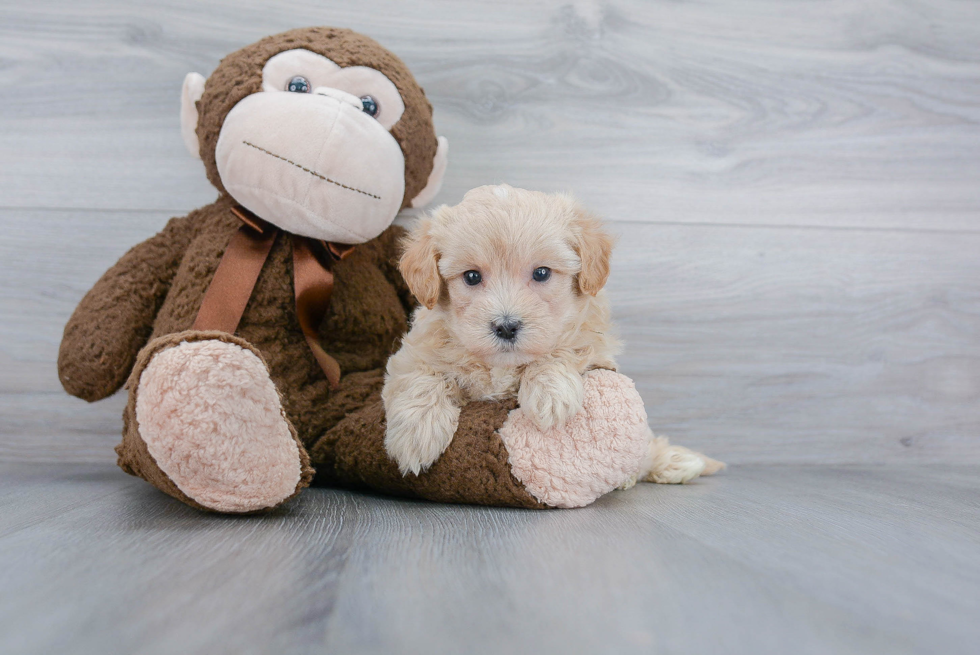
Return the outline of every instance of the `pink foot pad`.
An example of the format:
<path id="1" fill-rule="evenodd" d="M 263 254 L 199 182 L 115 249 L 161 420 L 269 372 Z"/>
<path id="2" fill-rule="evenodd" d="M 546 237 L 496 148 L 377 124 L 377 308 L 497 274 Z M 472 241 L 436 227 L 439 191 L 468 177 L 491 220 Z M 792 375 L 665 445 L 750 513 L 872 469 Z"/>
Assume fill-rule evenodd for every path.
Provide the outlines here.
<path id="1" fill-rule="evenodd" d="M 272 507 L 294 494 L 301 477 L 300 452 L 281 408 L 279 396 L 264 364 L 254 353 L 235 344 L 214 340 L 181 343 L 155 355 L 140 376 L 136 408 L 140 435 L 158 466 L 182 492 L 205 507 L 223 512 L 248 512 Z"/>
<path id="2" fill-rule="evenodd" d="M 585 375 L 585 398 L 583 410 L 564 425 L 544 432 L 539 431 L 520 408 L 513 410 L 499 432 L 508 450 L 512 473 L 536 499 L 548 505 L 565 508 L 586 506 L 601 496 L 619 487 L 637 474 L 647 449 L 647 418 L 643 403 L 632 381 L 625 376 L 608 370 L 594 370 Z"/>

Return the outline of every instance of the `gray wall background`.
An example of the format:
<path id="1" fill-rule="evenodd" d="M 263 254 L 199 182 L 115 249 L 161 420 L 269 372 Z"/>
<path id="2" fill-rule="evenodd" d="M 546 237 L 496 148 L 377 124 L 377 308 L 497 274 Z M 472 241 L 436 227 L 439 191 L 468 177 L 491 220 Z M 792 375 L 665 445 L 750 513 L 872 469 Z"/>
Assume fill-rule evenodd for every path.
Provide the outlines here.
<path id="1" fill-rule="evenodd" d="M 980 13 L 976 2 L 885 0 L 874 2 L 439 2 L 318 3 L 54 1 L 0 3 L 0 461 L 109 462 L 119 433 L 123 395 L 91 406 L 63 394 L 54 366 L 62 327 L 82 294 L 127 248 L 216 195 L 200 165 L 185 152 L 179 133 L 179 93 L 186 71 L 211 72 L 221 56 L 266 34 L 309 24 L 348 26 L 378 39 L 411 66 L 435 106 L 437 130 L 450 139 L 450 167 L 439 201 L 455 203 L 469 187 L 491 182 L 572 191 L 607 219 L 620 238 L 609 288 L 626 348 L 620 367 L 637 381 L 655 430 L 733 463 L 980 462 Z"/>

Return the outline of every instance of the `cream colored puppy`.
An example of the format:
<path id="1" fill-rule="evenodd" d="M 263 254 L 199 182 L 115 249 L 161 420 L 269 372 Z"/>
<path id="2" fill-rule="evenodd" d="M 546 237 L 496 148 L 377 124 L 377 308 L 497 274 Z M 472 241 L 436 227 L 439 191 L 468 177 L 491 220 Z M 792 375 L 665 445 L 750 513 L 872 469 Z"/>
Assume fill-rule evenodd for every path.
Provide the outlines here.
<path id="1" fill-rule="evenodd" d="M 609 304 L 604 292 L 613 242 L 598 219 L 565 194 L 550 195 L 502 185 L 479 187 L 467 193 L 460 205 L 439 207 L 412 232 L 399 266 L 408 285 L 423 306 L 417 310 L 399 351 L 389 359 L 383 393 L 387 422 L 385 448 L 404 474 L 421 472 L 433 463 L 449 445 L 456 430 L 461 406 L 472 400 L 514 398 L 542 432 L 560 425 L 583 408 L 583 373 L 594 368 L 615 368 L 620 345 L 612 334 Z M 657 482 L 682 483 L 723 465 L 684 448 L 673 446 L 650 433 L 651 446 L 639 478 Z"/>

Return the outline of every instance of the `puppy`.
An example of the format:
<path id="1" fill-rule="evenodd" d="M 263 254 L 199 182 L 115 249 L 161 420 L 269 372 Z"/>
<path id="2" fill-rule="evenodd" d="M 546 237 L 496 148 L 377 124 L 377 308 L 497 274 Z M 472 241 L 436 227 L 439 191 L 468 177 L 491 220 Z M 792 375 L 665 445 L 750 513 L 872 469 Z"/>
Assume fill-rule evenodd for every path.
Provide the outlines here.
<path id="1" fill-rule="evenodd" d="M 399 266 L 408 286 L 421 304 L 399 351 L 388 360 L 383 397 L 387 418 L 386 449 L 404 474 L 421 472 L 430 466 L 448 446 L 456 430 L 461 406 L 472 400 L 515 398 L 541 431 L 560 426 L 583 408 L 583 373 L 594 368 L 615 369 L 620 344 L 613 334 L 609 304 L 603 289 L 609 274 L 613 241 L 596 218 L 567 195 L 551 195 L 502 185 L 479 187 L 467 193 L 460 205 L 439 207 L 411 233 Z M 656 482 L 683 483 L 723 465 L 649 433 L 650 447 L 639 478 Z"/>

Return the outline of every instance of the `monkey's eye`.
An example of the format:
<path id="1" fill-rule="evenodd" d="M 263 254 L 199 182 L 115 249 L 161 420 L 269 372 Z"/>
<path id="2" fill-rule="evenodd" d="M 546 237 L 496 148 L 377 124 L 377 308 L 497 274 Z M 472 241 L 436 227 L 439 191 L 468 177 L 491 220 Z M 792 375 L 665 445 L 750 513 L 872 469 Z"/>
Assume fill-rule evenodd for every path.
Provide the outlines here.
<path id="1" fill-rule="evenodd" d="M 547 267 L 537 267 L 533 272 L 532 276 L 533 280 L 539 282 L 543 282 L 549 279 L 551 275 L 551 269 Z"/>
<path id="2" fill-rule="evenodd" d="M 363 111 L 367 114 L 376 118 L 380 110 L 379 104 L 373 96 L 369 95 L 360 97 L 362 104 Z"/>
<path id="3" fill-rule="evenodd" d="M 302 76 L 294 76 L 289 81 L 286 87 L 286 91 L 298 93 L 311 93 L 311 85 L 308 79 Z"/>
<path id="4" fill-rule="evenodd" d="M 463 273 L 463 279 L 465 283 L 469 286 L 475 286 L 479 284 L 482 280 L 482 275 L 478 271 L 474 270 L 470 270 Z"/>

